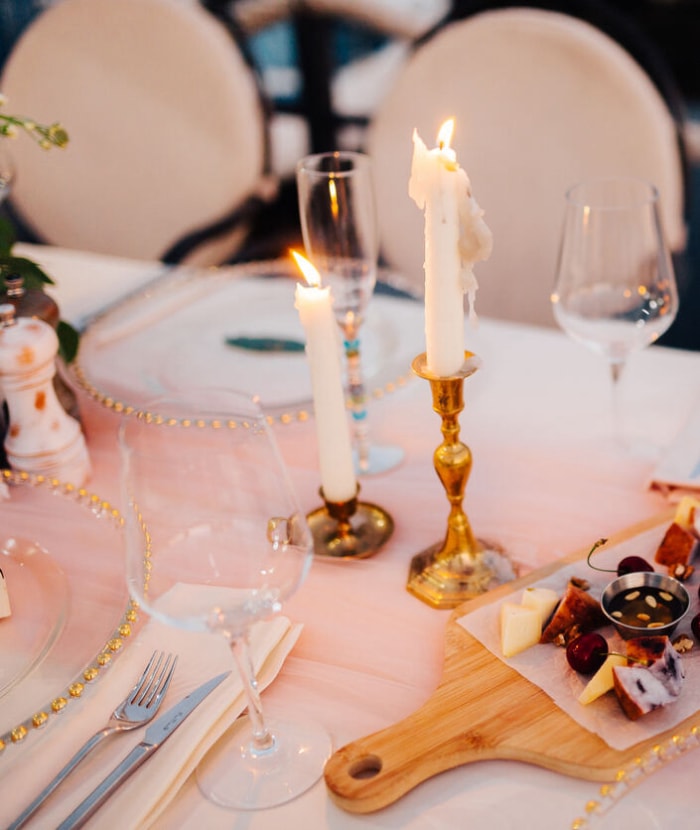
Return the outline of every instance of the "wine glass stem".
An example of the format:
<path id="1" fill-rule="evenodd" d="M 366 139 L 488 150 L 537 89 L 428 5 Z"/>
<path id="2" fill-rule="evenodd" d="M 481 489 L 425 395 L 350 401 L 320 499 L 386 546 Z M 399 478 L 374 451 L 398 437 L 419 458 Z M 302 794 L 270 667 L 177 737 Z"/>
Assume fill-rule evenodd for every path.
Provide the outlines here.
<path id="1" fill-rule="evenodd" d="M 259 690 L 250 653 L 248 635 L 246 634 L 233 638 L 231 645 L 233 654 L 244 689 L 247 700 L 247 712 L 251 726 L 252 738 L 250 750 L 253 754 L 263 754 L 274 748 L 274 737 L 265 724 Z"/>
<path id="2" fill-rule="evenodd" d="M 624 433 L 622 421 L 622 413 L 620 397 L 620 379 L 624 366 L 624 362 L 617 360 L 611 362 L 612 394 L 612 423 L 614 440 L 620 445 L 624 446 Z"/>
<path id="3" fill-rule="evenodd" d="M 361 471 L 367 471 L 369 467 L 369 455 L 370 451 L 369 434 L 369 427 L 367 419 L 366 394 L 361 365 L 360 346 L 360 340 L 356 328 L 349 326 L 344 329 L 344 345 L 347 362 L 348 380 L 348 385 L 353 423 L 353 439 L 358 457 L 358 466 Z"/>

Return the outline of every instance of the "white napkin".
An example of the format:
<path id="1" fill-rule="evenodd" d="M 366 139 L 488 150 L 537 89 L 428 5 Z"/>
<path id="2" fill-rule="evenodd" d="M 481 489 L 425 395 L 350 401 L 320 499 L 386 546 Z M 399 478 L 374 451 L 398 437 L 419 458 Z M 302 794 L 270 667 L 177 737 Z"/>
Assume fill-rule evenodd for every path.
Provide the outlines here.
<path id="1" fill-rule="evenodd" d="M 159 262 L 134 260 L 126 258 L 19 242 L 13 249 L 14 255 L 27 257 L 38 263 L 56 284 L 47 288 L 47 293 L 53 296 L 59 306 L 61 317 L 81 329 L 91 317 L 105 309 L 115 302 L 142 288 L 167 273 L 171 269 Z"/>
<path id="2" fill-rule="evenodd" d="M 681 657 L 687 675 L 680 696 L 674 703 L 648 714 L 636 721 L 629 720 L 622 712 L 614 693 L 609 693 L 588 705 L 580 704 L 577 699 L 589 679 L 578 674 L 567 665 L 565 649 L 551 644 L 533 647 L 509 659 L 503 658 L 500 646 L 499 625 L 500 601 L 485 606 L 459 619 L 459 623 L 496 656 L 549 695 L 556 705 L 584 728 L 598 735 L 613 749 L 623 750 L 674 727 L 700 710 L 700 649 L 696 648 Z M 620 559 L 629 555 L 639 555 L 652 564 L 655 551 L 668 525 L 662 524 L 653 529 L 613 546 L 607 546 L 594 554 L 594 565 L 603 568 L 615 568 Z M 615 573 L 602 573 L 589 568 L 584 560 L 559 570 L 535 584 L 563 592 L 571 575 L 589 580 L 591 595 L 599 598 L 606 585 L 615 577 Z M 686 584 L 692 605 L 675 633 L 690 632 L 690 620 L 699 611 L 698 590 L 698 577 Z M 624 653 L 624 643 L 611 626 L 601 630 L 611 650 Z M 520 602 L 522 590 L 505 598 L 510 601 Z"/>
<path id="3" fill-rule="evenodd" d="M 700 402 L 699 400 L 684 428 L 665 453 L 652 475 L 650 486 L 660 490 L 672 501 L 678 501 L 685 494 L 696 492 L 700 489 Z"/>
<path id="4" fill-rule="evenodd" d="M 84 699 L 67 708 L 65 721 L 61 716 L 51 718 L 45 735 L 30 734 L 23 745 L 9 746 L 0 756 L 0 826 L 6 826 L 51 779 L 88 737 L 106 725 L 110 715 L 139 677 L 151 653 L 156 649 L 177 653 L 178 665 L 161 713 L 213 676 L 231 669 L 231 674 L 199 705 L 165 743 L 97 812 L 87 826 L 124 829 L 149 827 L 171 801 L 207 751 L 245 709 L 245 699 L 228 644 L 219 635 L 182 631 L 150 619 L 142 630 L 93 688 L 86 688 Z M 110 737 L 82 763 L 48 800 L 27 826 L 52 829 L 80 803 L 143 737 L 143 728 Z M 266 687 L 276 676 L 302 629 L 282 616 L 253 625 L 251 633 L 251 654 L 261 690 Z M 193 588 L 177 586 L 174 597 Z"/>

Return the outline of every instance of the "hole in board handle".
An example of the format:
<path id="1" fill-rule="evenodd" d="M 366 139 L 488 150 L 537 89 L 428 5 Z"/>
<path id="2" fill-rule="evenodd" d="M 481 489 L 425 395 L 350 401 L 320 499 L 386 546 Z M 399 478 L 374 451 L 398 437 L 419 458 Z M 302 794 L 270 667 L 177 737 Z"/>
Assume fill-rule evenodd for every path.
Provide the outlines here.
<path id="1" fill-rule="evenodd" d="M 374 777 L 380 773 L 383 765 L 381 759 L 375 755 L 369 755 L 357 760 L 349 767 L 349 775 L 354 779 L 369 779 Z"/>

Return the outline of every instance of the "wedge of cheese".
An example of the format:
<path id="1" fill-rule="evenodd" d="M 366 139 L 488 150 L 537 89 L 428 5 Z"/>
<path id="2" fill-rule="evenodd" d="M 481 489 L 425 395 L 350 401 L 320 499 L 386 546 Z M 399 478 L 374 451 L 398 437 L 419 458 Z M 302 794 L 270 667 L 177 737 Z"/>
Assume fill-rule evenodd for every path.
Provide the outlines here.
<path id="1" fill-rule="evenodd" d="M 675 523 L 685 529 L 696 531 L 696 523 L 697 513 L 700 512 L 700 501 L 692 496 L 683 496 L 677 506 L 674 518 Z"/>
<path id="2" fill-rule="evenodd" d="M 536 608 L 510 602 L 505 602 L 501 605 L 500 614 L 500 628 L 501 650 L 504 657 L 511 657 L 538 643 L 541 635 L 541 623 L 540 610 Z"/>
<path id="3" fill-rule="evenodd" d="M 613 669 L 617 666 L 622 666 L 626 665 L 627 661 L 626 657 L 620 654 L 609 654 L 603 664 L 591 678 L 578 697 L 579 702 L 586 705 L 592 702 L 614 688 L 614 684 Z"/>
<path id="4" fill-rule="evenodd" d="M 542 629 L 558 604 L 560 597 L 558 593 L 552 589 L 541 587 L 529 587 L 524 590 L 521 602 L 522 605 L 527 607 L 536 608 L 540 615 L 540 624 Z"/>

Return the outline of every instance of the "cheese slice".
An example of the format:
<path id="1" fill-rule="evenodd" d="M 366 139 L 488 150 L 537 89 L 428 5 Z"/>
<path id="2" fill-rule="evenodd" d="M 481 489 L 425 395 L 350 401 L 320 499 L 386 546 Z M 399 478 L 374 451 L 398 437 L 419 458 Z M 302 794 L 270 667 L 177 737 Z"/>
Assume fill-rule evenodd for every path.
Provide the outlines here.
<path id="1" fill-rule="evenodd" d="M 620 654 L 609 654 L 604 663 L 593 676 L 578 697 L 578 701 L 585 705 L 590 703 L 602 696 L 604 694 L 613 689 L 614 685 L 613 668 L 617 666 L 622 666 L 626 665 L 627 661 L 626 657 Z"/>
<path id="2" fill-rule="evenodd" d="M 558 593 L 552 589 L 541 587 L 530 587 L 525 589 L 521 602 L 522 605 L 527 607 L 536 608 L 540 615 L 540 625 L 542 629 L 557 605 L 560 597 Z"/>
<path id="3" fill-rule="evenodd" d="M 2 571 L 0 568 L 0 619 L 11 616 L 11 609 L 8 591 L 6 581 Z"/>
<path id="4" fill-rule="evenodd" d="M 700 501 L 693 497 L 687 495 L 682 497 L 677 506 L 674 521 L 683 528 L 694 532 L 695 528 L 696 512 L 700 505 Z"/>
<path id="5" fill-rule="evenodd" d="M 510 602 L 503 602 L 500 611 L 500 621 L 501 649 L 504 657 L 511 657 L 538 643 L 541 633 L 540 613 L 538 609 Z"/>

